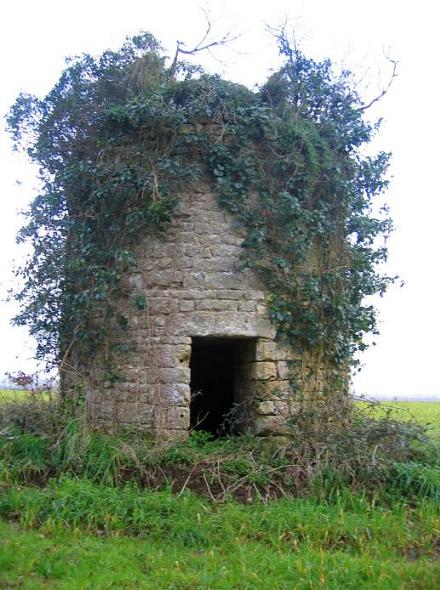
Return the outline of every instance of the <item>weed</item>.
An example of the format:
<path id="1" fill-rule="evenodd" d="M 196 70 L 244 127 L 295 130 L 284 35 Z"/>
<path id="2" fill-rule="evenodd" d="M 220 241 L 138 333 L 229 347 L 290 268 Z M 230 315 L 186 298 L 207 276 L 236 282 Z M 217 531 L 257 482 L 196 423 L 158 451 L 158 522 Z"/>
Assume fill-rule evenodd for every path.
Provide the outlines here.
<path id="1" fill-rule="evenodd" d="M 394 463 L 388 474 L 388 488 L 393 491 L 396 490 L 400 493 L 415 500 L 420 497 L 433 499 L 440 504 L 440 467 L 428 466 L 413 462 L 406 463 Z"/>
<path id="2" fill-rule="evenodd" d="M 336 501 L 346 489 L 366 491 L 373 497 L 394 495 L 403 498 L 438 498 L 438 471 L 440 467 L 440 445 L 426 438 L 423 428 L 414 422 L 399 421 L 390 416 L 372 417 L 369 408 L 354 408 L 349 423 L 320 431 L 308 429 L 298 421 L 292 439 L 284 444 L 248 434 L 215 439 L 208 433 L 201 431 L 192 432 L 187 442 L 155 442 L 134 432 L 122 432 L 112 435 L 90 431 L 81 419 L 67 418 L 57 400 L 28 398 L 0 406 L 0 458 L 3 482 L 43 482 L 49 478 L 68 474 L 86 478 L 92 482 L 115 486 L 128 481 L 157 490 L 169 488 L 180 494 L 190 488 L 216 501 L 225 501 L 232 496 L 245 501 L 311 494 L 321 500 Z"/>

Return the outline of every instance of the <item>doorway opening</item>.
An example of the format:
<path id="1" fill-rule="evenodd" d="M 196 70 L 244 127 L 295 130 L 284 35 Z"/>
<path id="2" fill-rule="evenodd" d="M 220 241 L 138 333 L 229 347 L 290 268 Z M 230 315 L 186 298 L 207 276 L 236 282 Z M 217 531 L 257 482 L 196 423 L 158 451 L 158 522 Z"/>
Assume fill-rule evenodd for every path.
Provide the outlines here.
<path id="1" fill-rule="evenodd" d="M 192 342 L 192 347 L 190 367 L 191 373 L 191 390 L 190 423 L 191 429 L 207 431 L 215 436 L 227 435 L 240 429 L 238 413 L 249 397 L 251 380 L 252 362 L 255 358 L 255 339 L 243 338 L 193 337 Z"/>

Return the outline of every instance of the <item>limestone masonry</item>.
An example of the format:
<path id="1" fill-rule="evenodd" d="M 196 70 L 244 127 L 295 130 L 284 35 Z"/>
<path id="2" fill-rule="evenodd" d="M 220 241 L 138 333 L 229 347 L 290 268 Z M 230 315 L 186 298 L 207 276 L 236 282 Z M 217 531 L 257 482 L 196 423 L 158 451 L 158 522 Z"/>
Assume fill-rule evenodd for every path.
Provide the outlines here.
<path id="1" fill-rule="evenodd" d="M 167 232 L 143 237 L 138 248 L 138 268 L 127 277 L 127 296 L 121 304 L 128 323 L 124 333 L 128 350 L 116 356 L 116 368 L 121 377 L 113 382 L 103 380 L 102 371 L 90 367 L 86 383 L 86 406 L 89 422 L 97 428 L 136 427 L 161 437 L 185 437 L 190 427 L 215 430 L 222 427 L 222 415 L 241 407 L 246 408 L 248 426 L 259 435 L 283 435 L 286 430 L 286 420 L 293 406 L 288 361 L 295 358 L 293 351 L 275 341 L 275 328 L 268 318 L 265 302 L 266 292 L 261 282 L 251 270 L 240 271 L 240 252 L 244 234 L 232 216 L 220 208 L 214 195 L 205 187 L 182 197 Z"/>

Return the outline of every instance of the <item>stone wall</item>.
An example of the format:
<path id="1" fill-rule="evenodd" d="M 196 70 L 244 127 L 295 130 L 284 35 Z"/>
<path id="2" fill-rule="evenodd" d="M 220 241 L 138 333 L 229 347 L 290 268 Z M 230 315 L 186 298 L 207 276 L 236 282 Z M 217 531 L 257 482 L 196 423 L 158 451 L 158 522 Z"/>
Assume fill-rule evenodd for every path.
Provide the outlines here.
<path id="1" fill-rule="evenodd" d="M 294 358 L 292 351 L 274 341 L 275 330 L 267 315 L 264 287 L 252 271 L 239 269 L 241 246 L 244 235 L 232 216 L 219 207 L 213 194 L 202 188 L 183 197 L 165 234 L 143 236 L 138 247 L 138 269 L 127 278 L 127 296 L 121 304 L 128 323 L 124 333 L 128 350 L 115 359 L 120 379 L 114 382 L 106 381 L 101 370 L 92 368 L 86 382 L 86 404 L 88 417 L 92 425 L 105 428 L 132 426 L 165 437 L 185 437 L 190 424 L 190 368 L 192 337 L 229 337 L 254 339 L 249 351 L 237 360 L 236 389 L 242 391 L 238 395 L 250 402 L 253 412 L 253 427 L 258 434 L 284 434 L 285 422 L 293 403 L 289 380 L 288 361 Z"/>

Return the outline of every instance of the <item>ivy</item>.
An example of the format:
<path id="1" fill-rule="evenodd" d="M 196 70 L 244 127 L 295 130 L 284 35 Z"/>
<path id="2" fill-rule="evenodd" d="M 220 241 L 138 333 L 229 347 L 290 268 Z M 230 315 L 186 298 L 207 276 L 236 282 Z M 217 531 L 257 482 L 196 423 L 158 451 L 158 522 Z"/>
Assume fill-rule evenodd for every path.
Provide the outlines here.
<path id="1" fill-rule="evenodd" d="M 69 62 L 56 85 L 43 100 L 20 94 L 10 112 L 8 125 L 14 139 L 41 168 L 42 189 L 31 205 L 19 239 L 32 242 L 34 251 L 27 264 L 18 271 L 24 286 L 15 294 L 22 308 L 15 322 L 28 325 L 38 342 L 38 356 L 59 362 L 75 341 L 87 358 L 109 342 L 115 330 L 124 328 L 126 322 L 114 305 L 123 292 L 123 276 L 136 265 L 136 245 L 142 235 L 165 230 L 180 195 L 199 181 L 209 179 L 215 188 L 220 205 L 230 211 L 247 230 L 242 253 L 243 268 L 253 268 L 267 284 L 270 317 L 283 337 L 299 350 L 319 351 L 320 357 L 333 366 L 346 366 L 356 350 L 364 347 L 363 335 L 376 329 L 374 309 L 365 303 L 365 296 L 383 292 L 392 279 L 379 273 L 377 265 L 386 259 L 385 239 L 392 227 L 387 215 L 373 216 L 373 199 L 385 190 L 389 154 L 382 152 L 373 157 L 363 155 L 377 128 L 366 120 L 348 71 L 336 78 L 329 60 L 317 62 L 305 56 L 281 35 L 278 40 L 283 66 L 255 92 L 183 63 L 169 69 L 158 42 L 148 33 L 128 40 L 119 52 L 105 52 L 99 59 L 84 55 Z M 133 304 L 140 310 L 147 305 L 146 300 L 138 297 Z"/>

